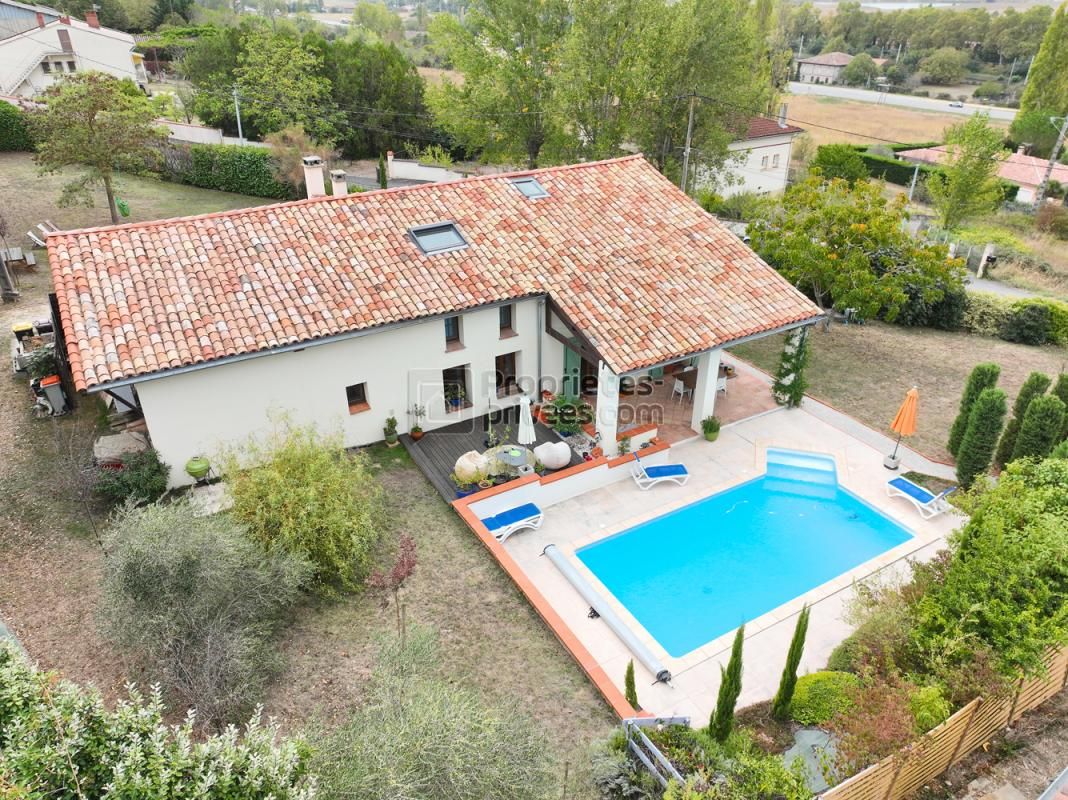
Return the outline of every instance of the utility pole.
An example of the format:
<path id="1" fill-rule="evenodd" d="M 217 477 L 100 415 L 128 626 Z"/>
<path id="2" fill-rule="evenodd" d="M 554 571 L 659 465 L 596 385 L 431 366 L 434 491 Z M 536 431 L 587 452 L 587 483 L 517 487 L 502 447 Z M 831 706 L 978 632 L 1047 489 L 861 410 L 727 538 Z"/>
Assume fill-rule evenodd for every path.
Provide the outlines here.
<path id="1" fill-rule="evenodd" d="M 235 84 L 232 89 L 237 123 L 239 143 L 244 144 L 244 140 L 242 127 L 238 88 Z"/>
<path id="2" fill-rule="evenodd" d="M 912 203 L 915 188 L 917 184 L 919 171 L 919 164 L 917 163 L 915 167 L 913 176 L 911 182 L 908 195 L 908 203 Z"/>
<path id="3" fill-rule="evenodd" d="M 897 52 L 895 59 L 895 64 L 899 63 L 902 49 L 902 42 L 899 42 Z"/>
<path id="4" fill-rule="evenodd" d="M 805 35 L 802 32 L 800 39 L 800 43 L 799 43 L 797 59 L 800 60 L 803 56 L 803 47 Z"/>
<path id="5" fill-rule="evenodd" d="M 1018 61 L 1018 57 L 1015 57 L 1011 66 L 1009 75 L 1006 81 L 1006 87 L 1008 87 L 1011 83 L 1016 67 Z"/>
<path id="6" fill-rule="evenodd" d="M 683 155 L 682 173 L 680 180 L 680 187 L 685 194 L 687 188 L 689 164 L 691 149 L 691 144 L 694 121 L 695 106 L 697 95 L 695 91 L 690 94 L 687 130 Z"/>
<path id="7" fill-rule="evenodd" d="M 1057 163 L 1057 159 L 1068 134 L 1068 116 L 1060 118 L 1050 117 L 1050 123 L 1056 126 L 1060 121 L 1060 127 L 1058 137 L 1052 151 L 1041 183 L 1036 194 L 1034 208 L 1036 212 L 1042 207 L 1053 170 Z"/>

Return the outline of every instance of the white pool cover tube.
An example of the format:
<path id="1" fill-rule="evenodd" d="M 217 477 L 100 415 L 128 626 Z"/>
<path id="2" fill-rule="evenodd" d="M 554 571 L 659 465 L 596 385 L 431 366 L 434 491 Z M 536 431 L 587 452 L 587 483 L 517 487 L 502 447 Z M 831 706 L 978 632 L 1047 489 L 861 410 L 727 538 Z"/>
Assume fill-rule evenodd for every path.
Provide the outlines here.
<path id="1" fill-rule="evenodd" d="M 657 681 L 666 683 L 671 680 L 671 674 L 650 650 L 636 638 L 632 631 L 627 627 L 600 595 L 589 583 L 569 562 L 554 544 L 548 544 L 542 553 L 551 560 L 562 574 L 606 624 L 628 648 L 641 664 L 655 676 Z"/>

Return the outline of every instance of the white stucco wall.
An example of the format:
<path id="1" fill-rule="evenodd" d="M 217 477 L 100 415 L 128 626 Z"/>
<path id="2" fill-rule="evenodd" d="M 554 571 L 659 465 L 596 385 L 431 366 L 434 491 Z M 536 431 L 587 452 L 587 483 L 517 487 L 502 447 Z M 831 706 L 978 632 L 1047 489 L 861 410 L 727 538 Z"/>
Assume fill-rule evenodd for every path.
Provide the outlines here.
<path id="1" fill-rule="evenodd" d="M 797 134 L 785 134 L 781 136 L 772 136 L 734 142 L 728 148 L 732 155 L 727 161 L 723 169 L 717 172 L 699 171 L 696 180 L 697 187 L 710 189 L 723 197 L 749 192 L 760 194 L 777 193 L 783 191 L 787 185 L 793 137 Z"/>
<path id="2" fill-rule="evenodd" d="M 172 486 L 190 482 L 183 466 L 192 455 L 213 456 L 222 444 L 242 441 L 254 433 L 269 429 L 271 412 L 286 412 L 297 423 L 313 423 L 325 430 L 341 430 L 347 447 L 381 441 L 386 417 L 396 416 L 400 433 L 406 433 L 413 421 L 406 412 L 417 401 L 429 409 L 422 425 L 425 431 L 486 413 L 492 401 L 495 408 L 519 402 L 517 394 L 497 399 L 494 384 L 496 356 L 518 351 L 517 374 L 531 378 L 526 388 L 532 391 L 537 372 L 537 341 L 544 336 L 537 298 L 516 302 L 513 313 L 514 337 L 500 338 L 498 306 L 462 314 L 462 349 L 447 351 L 442 318 L 290 352 L 267 355 L 138 383 L 137 389 L 153 443 L 171 469 Z M 468 365 L 469 408 L 446 414 L 443 401 L 442 369 Z M 365 382 L 369 410 L 350 415 L 345 387 Z M 543 375 L 560 375 L 549 371 L 563 359 L 543 357 Z"/>
<path id="3" fill-rule="evenodd" d="M 93 28 L 78 20 L 71 20 L 70 24 L 54 23 L 42 28 L 35 28 L 0 42 L 0 92 L 29 97 L 39 94 L 54 82 L 69 73 L 68 62 L 74 61 L 77 71 L 100 70 L 120 78 L 138 79 L 132 54 L 135 39 L 128 34 L 105 28 Z M 73 53 L 64 53 L 58 35 L 59 29 L 69 32 Z M 62 73 L 56 67 L 49 73 L 45 73 L 40 63 L 42 59 L 62 64 Z M 26 70 L 32 63 L 33 69 L 26 75 Z"/>
<path id="4" fill-rule="evenodd" d="M 840 66 L 806 63 L 801 63 L 799 67 L 798 80 L 803 83 L 833 84 L 838 82 L 841 73 L 844 69 L 844 66 Z"/>

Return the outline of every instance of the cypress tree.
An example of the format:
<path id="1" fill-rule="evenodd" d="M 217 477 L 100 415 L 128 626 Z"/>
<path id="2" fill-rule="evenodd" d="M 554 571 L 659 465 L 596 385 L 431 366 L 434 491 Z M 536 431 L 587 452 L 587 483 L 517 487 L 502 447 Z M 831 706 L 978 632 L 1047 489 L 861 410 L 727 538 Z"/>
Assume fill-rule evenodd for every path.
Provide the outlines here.
<path id="1" fill-rule="evenodd" d="M 1065 405 L 1068 409 L 1068 373 L 1060 373 L 1052 391 L 1052 394 L 1058 397 Z M 1066 413 L 1064 424 L 1062 427 L 1058 441 L 1062 441 L 1068 439 L 1068 413 Z"/>
<path id="2" fill-rule="evenodd" d="M 735 706 L 741 690 L 742 676 L 742 652 L 744 637 L 744 624 L 737 629 L 726 670 L 721 667 L 721 680 L 716 707 L 710 720 L 709 731 L 713 738 L 720 742 L 726 741 L 733 727 Z"/>
<path id="3" fill-rule="evenodd" d="M 978 476 L 985 474 L 990 466 L 999 437 L 1001 435 L 1007 410 L 1007 396 L 1004 391 L 994 388 L 987 388 L 981 393 L 972 408 L 967 428 L 958 453 L 956 472 L 959 483 L 965 488 L 969 488 Z"/>
<path id="4" fill-rule="evenodd" d="M 1031 67 L 1026 87 L 1021 97 L 1020 113 L 1037 110 L 1063 114 L 1068 106 L 1068 13 L 1063 2 L 1054 15 L 1045 33 L 1039 50 Z"/>
<path id="5" fill-rule="evenodd" d="M 1044 393 L 1050 387 L 1051 379 L 1046 375 L 1037 371 L 1031 373 L 1025 381 L 1020 390 L 1013 405 L 1013 417 L 1009 420 L 998 446 L 995 458 L 997 466 L 1002 467 L 1012 459 L 1017 437 L 1028 406 L 1034 398 Z"/>
<path id="6" fill-rule="evenodd" d="M 772 704 L 772 716 L 777 719 L 782 720 L 788 719 L 790 707 L 797 679 L 797 672 L 803 652 L 809 620 L 810 611 L 806 605 L 802 609 L 797 622 L 778 689 Z"/>
<path id="7" fill-rule="evenodd" d="M 996 363 L 986 362 L 976 365 L 970 374 L 963 390 L 959 408 L 959 412 L 952 426 L 947 447 L 950 453 L 956 456 L 968 425 L 972 407 L 982 391 L 995 386 L 1000 374 L 1000 367 Z"/>
<path id="8" fill-rule="evenodd" d="M 624 686 L 626 699 L 633 709 L 640 710 L 636 689 L 634 663 L 631 659 L 626 667 Z"/>
<path id="9" fill-rule="evenodd" d="M 380 156 L 376 172 L 380 188 L 383 189 L 388 189 L 388 172 L 385 157 L 381 155 Z"/>
<path id="10" fill-rule="evenodd" d="M 1064 423 L 1065 405 L 1059 398 L 1053 395 L 1041 395 L 1034 398 L 1027 408 L 1013 452 L 1012 460 L 1031 457 L 1042 459 L 1048 457 L 1056 443 Z"/>

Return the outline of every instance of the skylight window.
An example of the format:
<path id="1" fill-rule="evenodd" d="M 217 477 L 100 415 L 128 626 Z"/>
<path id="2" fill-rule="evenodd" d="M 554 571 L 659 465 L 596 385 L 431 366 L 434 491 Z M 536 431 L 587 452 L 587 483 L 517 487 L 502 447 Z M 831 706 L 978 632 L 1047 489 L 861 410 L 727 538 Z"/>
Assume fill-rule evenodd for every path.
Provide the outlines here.
<path id="1" fill-rule="evenodd" d="M 468 243 L 459 230 L 455 223 L 447 222 L 413 228 L 409 231 L 413 240 L 424 254 L 431 255 L 466 248 Z"/>
<path id="2" fill-rule="evenodd" d="M 539 199 L 549 197 L 549 194 L 545 189 L 534 177 L 524 177 L 513 179 L 512 183 L 523 195 L 530 199 Z"/>

